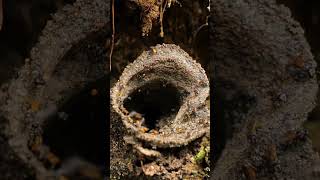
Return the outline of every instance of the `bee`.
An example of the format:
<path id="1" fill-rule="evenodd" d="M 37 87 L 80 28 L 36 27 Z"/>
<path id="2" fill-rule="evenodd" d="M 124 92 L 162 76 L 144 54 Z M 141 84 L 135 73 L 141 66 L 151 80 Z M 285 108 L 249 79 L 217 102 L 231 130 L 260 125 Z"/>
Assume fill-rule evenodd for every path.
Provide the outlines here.
<path id="1" fill-rule="evenodd" d="M 129 171 L 129 172 L 133 172 L 134 170 L 134 168 L 132 162 L 129 162 L 127 166 Z"/>
<path id="2" fill-rule="evenodd" d="M 70 179 L 65 176 L 61 175 L 61 177 L 60 175 L 58 179 L 61 180 L 68 180 Z"/>
<path id="3" fill-rule="evenodd" d="M 43 144 L 43 140 L 41 136 L 37 136 L 30 145 L 29 147 L 31 151 L 35 154 L 38 159 L 43 160 L 45 164 L 47 164 L 51 167 L 53 168 L 60 164 L 61 161 L 59 157 L 50 151 L 50 148 Z"/>
<path id="4" fill-rule="evenodd" d="M 289 131 L 285 134 L 284 143 L 287 144 L 291 144 L 295 141 L 296 137 L 297 137 L 295 132 L 290 130 L 291 131 Z"/>
<path id="5" fill-rule="evenodd" d="M 143 115 L 135 111 L 131 111 L 129 114 L 129 118 L 130 117 L 135 120 L 140 120 L 144 117 L 141 116 Z"/>
<path id="6" fill-rule="evenodd" d="M 149 132 L 154 135 L 158 135 L 159 133 L 160 132 L 154 129 L 153 129 Z"/>
<path id="7" fill-rule="evenodd" d="M 307 134 L 307 132 L 305 131 L 295 131 L 292 130 L 288 131 L 285 135 L 284 140 L 284 144 L 289 145 L 290 145 L 300 140 L 304 140 L 306 138 Z"/>
<path id="8" fill-rule="evenodd" d="M 79 178 L 75 178 L 80 175 L 81 176 L 85 179 L 91 179 L 93 180 L 98 179 L 102 179 L 103 174 L 102 176 L 101 168 L 79 157 L 75 156 L 74 156 L 63 161 L 63 162 L 60 167 L 56 170 L 54 172 L 57 177 L 59 177 L 59 180 L 77 179 Z"/>
<path id="9" fill-rule="evenodd" d="M 257 121 L 255 120 L 253 120 L 249 122 L 247 127 L 248 133 L 248 135 L 251 135 L 256 133 L 257 125 Z"/>
<path id="10" fill-rule="evenodd" d="M 31 100 L 33 101 L 30 101 L 30 107 L 32 112 L 36 112 L 39 111 L 41 105 L 39 101 L 35 100 Z"/>
<path id="11" fill-rule="evenodd" d="M 31 151 L 35 153 L 38 153 L 40 149 L 40 147 L 43 143 L 43 140 L 41 136 L 36 136 L 34 140 L 30 146 Z"/>
<path id="12" fill-rule="evenodd" d="M 120 110 L 126 115 L 130 114 L 129 113 L 123 106 L 120 106 Z"/>
<path id="13" fill-rule="evenodd" d="M 118 97 L 122 97 L 123 93 L 122 91 L 119 91 L 117 94 Z"/>
<path id="14" fill-rule="evenodd" d="M 270 147 L 269 145 L 266 153 L 266 158 L 271 162 L 275 162 L 277 159 L 277 151 L 276 146 L 275 144 L 271 144 Z"/>
<path id="15" fill-rule="evenodd" d="M 314 162 L 313 165 L 312 173 L 314 177 L 320 177 L 320 164 L 319 160 L 318 160 Z"/>
<path id="16" fill-rule="evenodd" d="M 152 49 L 152 53 L 155 54 L 157 53 L 157 50 L 154 48 L 150 48 Z"/>
<path id="17" fill-rule="evenodd" d="M 169 9 L 171 6 L 172 0 L 169 0 L 167 1 L 168 5 L 167 5 Z"/>
<path id="18" fill-rule="evenodd" d="M 171 6 L 171 4 L 178 3 L 181 7 L 181 3 L 177 1 L 179 0 L 168 0 L 167 3 L 167 7 L 170 8 Z"/>
<path id="19" fill-rule="evenodd" d="M 147 127 L 141 127 L 139 130 L 140 132 L 145 133 L 149 130 Z"/>
<path id="20" fill-rule="evenodd" d="M 92 89 L 90 93 L 92 95 L 90 96 L 94 96 L 98 95 L 98 90 L 96 89 Z"/>
<path id="21" fill-rule="evenodd" d="M 305 65 L 305 60 L 303 58 L 302 54 L 301 54 L 295 58 L 293 64 L 298 68 L 303 68 Z"/>
<path id="22" fill-rule="evenodd" d="M 176 129 L 177 133 L 184 133 L 185 131 L 186 130 L 182 128 L 178 128 Z"/>
<path id="23" fill-rule="evenodd" d="M 60 164 L 61 161 L 60 158 L 51 152 L 49 152 L 46 157 L 47 162 L 52 166 L 50 167 L 55 167 L 59 164 Z"/>
<path id="24" fill-rule="evenodd" d="M 138 127 L 143 127 L 141 126 L 145 123 L 145 119 L 142 114 L 139 113 L 135 111 L 131 111 L 128 116 L 134 121 L 135 121 L 135 125 Z"/>
<path id="25" fill-rule="evenodd" d="M 244 170 L 245 176 L 246 176 L 248 180 L 256 180 L 256 168 L 251 165 L 246 165 L 245 167 L 244 165 Z"/>

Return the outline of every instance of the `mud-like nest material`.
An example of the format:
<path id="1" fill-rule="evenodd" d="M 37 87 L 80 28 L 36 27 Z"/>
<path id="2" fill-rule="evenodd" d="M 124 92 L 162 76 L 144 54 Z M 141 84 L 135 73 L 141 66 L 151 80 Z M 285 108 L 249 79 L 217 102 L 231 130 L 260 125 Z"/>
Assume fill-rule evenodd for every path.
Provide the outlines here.
<path id="1" fill-rule="evenodd" d="M 211 79 L 215 83 L 214 95 L 215 99 L 223 99 L 219 102 L 214 101 L 216 107 L 222 108 L 224 112 L 221 118 L 214 117 L 218 123 L 214 126 L 218 130 L 223 127 L 217 125 L 229 122 L 232 133 L 228 134 L 230 138 L 226 140 L 225 145 L 212 173 L 212 179 L 225 179 L 229 180 L 238 179 L 318 179 L 319 157 L 312 149 L 312 145 L 303 129 L 302 124 L 307 118 L 309 112 L 314 108 L 318 86 L 315 73 L 316 63 L 304 36 L 303 30 L 299 24 L 291 18 L 290 12 L 286 7 L 280 6 L 273 0 L 240 0 L 236 1 L 226 0 L 213 0 L 211 6 L 211 15 L 209 21 L 210 31 L 210 48 L 215 70 Z M 226 104 L 224 108 L 220 106 Z"/>
<path id="2" fill-rule="evenodd" d="M 209 108 L 205 105 L 209 95 L 209 82 L 204 71 L 199 64 L 194 61 L 189 55 L 177 46 L 164 44 L 152 47 L 152 49 L 143 53 L 131 64 L 127 66 L 119 80 L 111 90 L 112 106 L 114 110 L 120 115 L 123 123 L 129 132 L 134 134 L 135 138 L 148 143 L 153 146 L 158 147 L 177 147 L 185 145 L 209 132 L 210 120 Z M 142 126 L 137 125 L 134 120 L 130 115 L 130 111 L 136 111 L 144 116 L 147 127 L 147 131 L 141 131 Z M 155 135 L 149 131 L 156 127 L 159 133 Z M 129 106 L 133 103 L 136 106 Z"/>
<path id="3" fill-rule="evenodd" d="M 78 0 L 72 5 L 67 5 L 57 12 L 47 24 L 43 31 L 39 41 L 31 51 L 30 59 L 26 59 L 25 64 L 19 71 L 17 77 L 9 82 L 5 89 L 5 93 L 1 102 L 1 114 L 6 121 L 5 135 L 8 139 L 10 147 L 19 158 L 19 160 L 25 163 L 32 171 L 36 177 L 32 177 L 32 179 L 54 179 L 60 176 L 57 170 L 46 166 L 47 157 L 52 154 L 53 147 L 49 147 L 40 140 L 43 134 L 45 124 L 52 119 L 63 105 L 76 94 L 80 92 L 89 83 L 93 82 L 106 76 L 105 70 L 106 64 L 106 52 L 104 49 L 105 40 L 107 35 L 106 28 L 109 21 L 109 11 L 110 7 L 108 2 L 97 0 L 92 1 L 82 0 Z"/>

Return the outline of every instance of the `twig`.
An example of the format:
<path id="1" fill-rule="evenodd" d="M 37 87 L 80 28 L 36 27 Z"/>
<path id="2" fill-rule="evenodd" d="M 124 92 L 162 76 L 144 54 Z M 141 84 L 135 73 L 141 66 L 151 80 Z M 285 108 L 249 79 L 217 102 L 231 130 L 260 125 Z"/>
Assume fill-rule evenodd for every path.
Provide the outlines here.
<path id="1" fill-rule="evenodd" d="M 167 1 L 165 1 L 164 7 L 163 5 L 163 1 L 161 1 L 160 8 L 160 37 L 164 37 L 163 24 L 163 16 L 165 9 L 167 5 Z"/>
<path id="2" fill-rule="evenodd" d="M 0 0 L 0 30 L 1 32 L 3 21 L 3 4 L 2 0 Z"/>
<path id="3" fill-rule="evenodd" d="M 163 5 L 162 7 L 163 1 L 161 1 L 160 8 L 160 37 L 163 37 L 164 36 L 163 27 L 163 20 L 162 22 L 163 18 L 163 12 L 162 14 Z"/>
<path id="4" fill-rule="evenodd" d="M 115 30 L 114 14 L 114 0 L 112 0 L 112 37 L 111 48 L 109 58 L 109 69 L 111 73 L 111 67 L 112 57 L 114 46 Z"/>

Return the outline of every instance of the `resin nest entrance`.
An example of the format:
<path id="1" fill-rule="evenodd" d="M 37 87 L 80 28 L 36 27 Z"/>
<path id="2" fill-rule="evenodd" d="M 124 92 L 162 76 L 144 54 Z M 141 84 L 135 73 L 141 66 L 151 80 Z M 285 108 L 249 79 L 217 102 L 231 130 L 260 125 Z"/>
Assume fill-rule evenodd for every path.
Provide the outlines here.
<path id="1" fill-rule="evenodd" d="M 201 66 L 197 63 L 185 52 L 177 46 L 164 44 L 153 47 L 151 51 L 147 51 L 143 53 L 131 64 L 127 66 L 116 85 L 111 89 L 112 106 L 114 111 L 119 114 L 126 129 L 133 134 L 135 138 L 151 145 L 154 147 L 177 147 L 185 145 L 209 132 L 209 128 L 210 124 L 209 120 L 210 112 L 205 102 L 209 96 L 209 82 L 204 71 Z"/>
<path id="2" fill-rule="evenodd" d="M 181 104 L 182 94 L 179 93 L 178 89 L 171 84 L 167 84 L 166 82 L 162 81 L 154 81 L 149 83 L 148 83 L 143 86 L 132 93 L 125 99 L 124 103 L 124 107 L 130 112 L 131 112 L 131 116 L 134 116 L 135 112 L 141 114 L 141 119 L 144 118 L 144 122 L 140 125 L 145 125 L 148 129 L 148 131 L 152 130 L 156 130 L 162 127 L 160 126 L 167 122 L 162 122 L 176 114 Z"/>

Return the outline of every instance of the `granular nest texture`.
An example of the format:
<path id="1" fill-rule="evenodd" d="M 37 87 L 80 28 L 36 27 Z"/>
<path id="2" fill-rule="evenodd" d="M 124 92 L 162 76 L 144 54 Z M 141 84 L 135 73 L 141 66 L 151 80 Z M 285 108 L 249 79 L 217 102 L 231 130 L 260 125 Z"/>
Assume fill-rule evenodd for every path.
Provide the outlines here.
<path id="1" fill-rule="evenodd" d="M 131 0 L 131 2 L 134 2 L 139 8 L 140 9 L 141 23 L 142 36 L 147 36 L 148 34 L 151 30 L 154 24 L 162 23 L 163 15 L 165 11 L 166 8 L 170 8 L 171 5 L 177 3 L 177 0 Z M 163 28 L 162 31 L 162 35 L 160 36 L 163 36 Z"/>
<path id="2" fill-rule="evenodd" d="M 55 165 L 59 162 L 59 157 L 55 157 L 53 152 L 50 152 L 50 147 L 45 147 L 41 138 L 43 131 L 44 124 L 55 115 L 60 107 L 74 94 L 78 93 L 86 84 L 97 80 L 106 75 L 105 68 L 105 64 L 106 52 L 104 48 L 105 40 L 108 33 L 106 29 L 109 21 L 109 1 L 102 0 L 79 0 L 71 5 L 67 5 L 52 16 L 52 20 L 48 21 L 46 26 L 43 31 L 39 41 L 31 51 L 30 58 L 25 60 L 25 64 L 19 71 L 17 77 L 2 87 L 3 94 L 0 98 L 5 100 L 1 102 L 2 114 L 7 123 L 5 125 L 5 136 L 7 137 L 9 146 L 20 161 L 26 164 L 34 173 L 34 178 L 41 179 L 56 179 L 57 175 L 51 166 L 45 166 L 48 160 Z M 41 154 L 41 147 L 46 150 Z"/>
<path id="3" fill-rule="evenodd" d="M 142 25 L 142 35 L 148 35 L 152 28 L 152 24 L 159 18 L 160 14 L 160 3 L 156 0 L 133 0 L 140 8 L 141 9 Z"/>
<path id="4" fill-rule="evenodd" d="M 209 95 L 209 82 L 204 71 L 199 64 L 194 61 L 190 56 L 177 46 L 173 45 L 163 44 L 151 48 L 153 49 L 143 53 L 131 64 L 127 66 L 119 80 L 111 90 L 112 106 L 115 111 L 121 116 L 123 124 L 129 132 L 134 134 L 134 137 L 151 145 L 157 147 L 178 147 L 186 144 L 202 136 L 209 131 L 209 110 L 205 103 Z M 146 116 L 150 113 L 158 113 L 156 110 L 163 111 L 167 111 L 166 103 L 170 101 L 171 96 L 177 100 L 169 104 L 177 103 L 177 106 L 173 106 L 166 112 L 160 112 L 159 117 Z M 135 103 L 134 100 L 144 104 L 145 107 L 138 108 L 134 107 L 126 107 L 126 104 Z M 162 100 L 154 95 L 163 95 Z M 155 128 L 148 126 L 148 124 L 154 124 Z M 154 97 L 147 99 L 149 95 Z"/>
<path id="5" fill-rule="evenodd" d="M 307 119 L 308 113 L 314 108 L 318 86 L 315 73 L 316 65 L 305 38 L 302 29 L 298 23 L 291 18 L 290 12 L 287 8 L 277 5 L 274 0 L 241 0 L 237 1 L 227 0 L 212 0 L 210 22 L 210 49 L 215 71 L 212 80 L 216 83 L 215 98 L 220 98 L 229 105 L 235 103 L 241 106 L 231 106 L 224 110 L 226 116 L 216 121 L 223 121 L 232 116 L 232 133 L 214 167 L 212 179 L 319 179 L 313 171 L 320 157 L 312 150 L 312 146 L 302 126 L 303 122 Z"/>
<path id="6" fill-rule="evenodd" d="M 111 139 L 111 167 L 110 165 L 111 174 L 110 179 L 172 179 L 176 180 L 185 179 L 208 179 L 210 170 L 209 165 L 205 159 L 195 160 L 197 155 L 205 145 L 208 150 L 209 145 L 202 142 L 208 142 L 208 135 L 198 139 L 183 147 L 179 148 L 159 149 L 161 156 L 157 157 L 146 157 L 146 155 L 142 154 L 123 140 L 121 135 L 125 135 L 125 131 L 119 131 L 119 129 L 115 130 L 111 129 L 111 132 L 119 134 L 116 135 L 112 134 L 110 136 L 115 138 L 115 140 Z M 209 158 L 210 154 L 206 154 L 204 158 Z"/>
<path id="7" fill-rule="evenodd" d="M 176 180 L 185 179 L 195 179 L 200 180 L 208 178 L 208 167 L 204 168 L 202 164 L 195 162 L 194 157 L 195 157 L 194 153 L 191 149 L 196 147 L 197 149 L 201 141 L 196 141 L 187 147 L 176 152 L 175 154 L 171 152 L 163 152 L 163 156 L 151 162 L 147 162 L 141 165 L 141 169 L 143 173 L 147 177 L 156 177 L 159 179 L 172 179 Z"/>
<path id="8" fill-rule="evenodd" d="M 149 51 L 144 51 L 135 61 L 126 67 L 119 79 L 111 90 L 111 179 L 124 178 L 180 179 L 187 178 L 203 179 L 208 173 L 209 162 L 204 159 L 209 157 L 209 146 L 208 139 L 209 137 L 210 115 L 208 107 L 209 93 L 209 82 L 204 71 L 198 63 L 193 60 L 190 56 L 176 45 L 168 44 L 164 44 L 151 47 Z M 193 158 L 200 159 L 198 164 Z M 197 158 L 200 150 L 201 157 Z"/>

